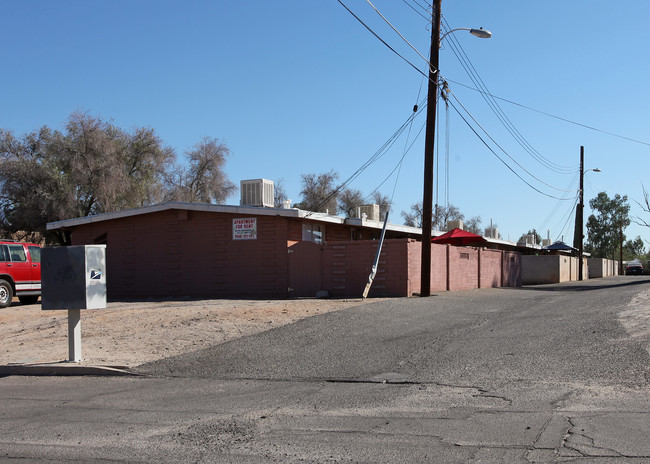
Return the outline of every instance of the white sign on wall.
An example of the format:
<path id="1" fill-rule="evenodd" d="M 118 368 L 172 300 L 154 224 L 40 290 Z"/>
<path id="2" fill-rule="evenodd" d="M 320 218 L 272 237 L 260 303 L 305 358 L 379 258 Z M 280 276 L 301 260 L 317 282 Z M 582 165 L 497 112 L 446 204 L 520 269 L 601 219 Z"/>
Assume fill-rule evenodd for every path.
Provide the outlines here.
<path id="1" fill-rule="evenodd" d="M 233 221 L 233 240 L 253 240 L 257 239 L 257 218 L 234 218 Z"/>

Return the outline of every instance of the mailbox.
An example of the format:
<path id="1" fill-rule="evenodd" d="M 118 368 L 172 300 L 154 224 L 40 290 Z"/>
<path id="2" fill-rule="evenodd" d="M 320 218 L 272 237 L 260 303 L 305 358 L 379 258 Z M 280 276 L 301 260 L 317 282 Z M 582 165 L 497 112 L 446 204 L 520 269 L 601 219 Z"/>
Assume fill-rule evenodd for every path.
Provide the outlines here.
<path id="1" fill-rule="evenodd" d="M 42 282 L 41 297 L 43 310 L 62 310 L 95 309 L 106 308 L 106 245 L 83 245 L 81 246 L 55 247 L 46 247 L 42 249 Z"/>

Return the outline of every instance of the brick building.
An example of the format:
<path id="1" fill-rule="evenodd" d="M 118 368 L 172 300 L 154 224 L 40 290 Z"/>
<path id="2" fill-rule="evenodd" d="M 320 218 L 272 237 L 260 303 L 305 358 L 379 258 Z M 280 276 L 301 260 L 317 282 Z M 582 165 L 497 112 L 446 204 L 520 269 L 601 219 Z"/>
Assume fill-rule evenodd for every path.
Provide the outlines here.
<path id="1" fill-rule="evenodd" d="M 228 297 L 280 298 L 315 295 L 318 290 L 326 290 L 333 296 L 359 297 L 370 273 L 383 223 L 373 220 L 344 218 L 290 208 L 280 208 L 178 203 L 173 202 L 135 209 L 49 223 L 48 230 L 69 230 L 73 245 L 107 244 L 107 286 L 109 299 Z M 432 245 L 432 291 L 521 285 L 520 254 L 511 251 Z M 420 241 L 421 229 L 389 223 L 376 278 L 370 296 L 409 296 L 419 291 Z"/>

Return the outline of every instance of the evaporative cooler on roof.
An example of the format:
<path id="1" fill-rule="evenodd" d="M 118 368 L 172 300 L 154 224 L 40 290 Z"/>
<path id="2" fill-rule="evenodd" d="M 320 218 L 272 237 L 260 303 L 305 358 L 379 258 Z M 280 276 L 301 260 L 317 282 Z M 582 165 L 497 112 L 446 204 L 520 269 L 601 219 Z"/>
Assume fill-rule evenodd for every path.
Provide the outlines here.
<path id="1" fill-rule="evenodd" d="M 273 181 L 264 179 L 255 179 L 251 180 L 242 180 L 240 183 L 240 188 L 241 194 L 240 205 L 243 206 L 270 207 L 274 207 L 274 185 Z"/>

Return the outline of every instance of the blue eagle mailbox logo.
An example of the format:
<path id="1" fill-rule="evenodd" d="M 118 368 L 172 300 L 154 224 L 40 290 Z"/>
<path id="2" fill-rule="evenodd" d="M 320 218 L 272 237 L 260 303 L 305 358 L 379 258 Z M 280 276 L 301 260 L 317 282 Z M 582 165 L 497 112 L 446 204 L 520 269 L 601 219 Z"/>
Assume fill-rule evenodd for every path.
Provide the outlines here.
<path id="1" fill-rule="evenodd" d="M 91 269 L 90 274 L 90 279 L 93 280 L 101 280 L 102 276 L 102 271 L 98 269 Z"/>

